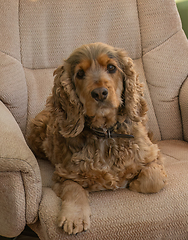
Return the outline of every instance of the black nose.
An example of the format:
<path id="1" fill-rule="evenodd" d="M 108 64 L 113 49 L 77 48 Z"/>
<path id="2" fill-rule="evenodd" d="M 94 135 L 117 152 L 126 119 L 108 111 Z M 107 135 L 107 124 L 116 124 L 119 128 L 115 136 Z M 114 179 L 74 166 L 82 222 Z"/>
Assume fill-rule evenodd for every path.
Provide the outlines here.
<path id="1" fill-rule="evenodd" d="M 97 101 L 103 101 L 107 98 L 108 94 L 108 90 L 106 88 L 102 87 L 101 88 L 97 88 L 92 91 L 91 94 L 92 98 L 93 98 Z"/>

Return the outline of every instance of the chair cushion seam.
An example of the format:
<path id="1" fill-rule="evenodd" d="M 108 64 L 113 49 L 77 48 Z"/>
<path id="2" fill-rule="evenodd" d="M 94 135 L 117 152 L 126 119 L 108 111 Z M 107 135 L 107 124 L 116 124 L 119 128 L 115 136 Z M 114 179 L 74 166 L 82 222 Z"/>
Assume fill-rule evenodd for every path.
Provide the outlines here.
<path id="1" fill-rule="evenodd" d="M 6 55 L 15 60 L 22 65 L 22 64 L 18 59 L 4 51 L 0 50 L 0 52 Z"/>
<path id="2" fill-rule="evenodd" d="M 177 31 L 162 42 L 158 45 L 154 47 L 147 52 L 143 54 L 143 57 L 147 55 L 149 53 L 158 48 L 167 42 L 174 36 L 181 31 L 183 30 L 181 29 Z"/>
<path id="3" fill-rule="evenodd" d="M 165 153 L 164 153 L 161 151 L 163 155 L 165 155 L 174 159 L 178 161 L 179 161 L 181 160 L 169 154 Z"/>

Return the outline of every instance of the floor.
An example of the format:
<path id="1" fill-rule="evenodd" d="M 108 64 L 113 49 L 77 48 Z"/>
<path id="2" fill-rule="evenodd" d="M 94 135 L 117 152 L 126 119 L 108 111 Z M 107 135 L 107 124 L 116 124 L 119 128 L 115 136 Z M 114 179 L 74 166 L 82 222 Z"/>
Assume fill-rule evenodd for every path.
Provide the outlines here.
<path id="1" fill-rule="evenodd" d="M 12 238 L 7 238 L 0 236 L 0 240 L 39 240 L 38 236 L 27 226 L 26 227 L 22 233 L 18 237 Z"/>

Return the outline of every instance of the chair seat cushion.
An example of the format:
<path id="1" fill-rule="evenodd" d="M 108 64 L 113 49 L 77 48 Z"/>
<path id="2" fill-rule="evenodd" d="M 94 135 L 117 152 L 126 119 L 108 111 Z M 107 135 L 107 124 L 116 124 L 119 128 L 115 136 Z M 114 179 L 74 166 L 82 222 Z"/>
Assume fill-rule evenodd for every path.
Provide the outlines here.
<path id="1" fill-rule="evenodd" d="M 114 191 L 105 191 L 90 193 L 90 203 L 92 212 L 91 223 L 91 228 L 86 232 L 81 233 L 76 236 L 68 236 L 62 229 L 58 228 L 56 223 L 57 219 L 57 215 L 60 210 L 61 200 L 57 197 L 50 187 L 51 184 L 50 177 L 53 171 L 53 167 L 48 162 L 40 161 L 41 171 L 46 171 L 48 174 L 42 172 L 43 181 L 44 185 L 43 190 L 43 196 L 39 210 L 39 220 L 34 225 L 30 226 L 39 236 L 42 239 L 83 239 L 106 239 L 110 240 L 119 239 L 179 239 L 187 239 L 188 233 L 187 225 L 188 219 L 188 143 L 177 140 L 168 140 L 159 142 L 159 146 L 165 157 L 165 164 L 168 176 L 168 185 L 157 194 L 143 194 L 132 192 L 127 189 L 121 189 Z"/>

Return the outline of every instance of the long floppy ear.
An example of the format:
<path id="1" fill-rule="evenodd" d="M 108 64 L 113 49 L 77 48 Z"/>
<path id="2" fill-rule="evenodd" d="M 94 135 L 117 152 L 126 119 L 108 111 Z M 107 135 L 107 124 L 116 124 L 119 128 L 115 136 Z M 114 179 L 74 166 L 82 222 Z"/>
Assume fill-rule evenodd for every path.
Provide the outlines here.
<path id="1" fill-rule="evenodd" d="M 134 70 L 132 58 L 127 57 L 126 51 L 118 50 L 118 58 L 120 65 L 121 68 L 124 74 L 123 78 L 123 82 L 124 88 L 122 94 L 122 104 L 119 109 L 119 116 L 121 120 L 122 121 L 126 121 L 124 120 L 128 118 L 136 122 L 145 121 L 146 119 L 147 105 L 143 95 L 143 86 L 139 81 L 138 76 L 135 70 Z"/>
<path id="2" fill-rule="evenodd" d="M 74 137 L 81 133 L 84 127 L 84 121 L 85 123 L 83 112 L 83 108 L 81 103 L 75 91 L 75 87 L 71 79 L 71 77 L 67 70 L 66 71 L 65 67 L 61 66 L 54 71 L 55 78 L 54 81 L 54 86 L 52 90 L 52 96 L 50 96 L 47 102 L 47 106 L 50 107 L 50 110 L 54 116 L 55 120 L 59 125 L 62 136 L 66 138 L 70 137 Z"/>

